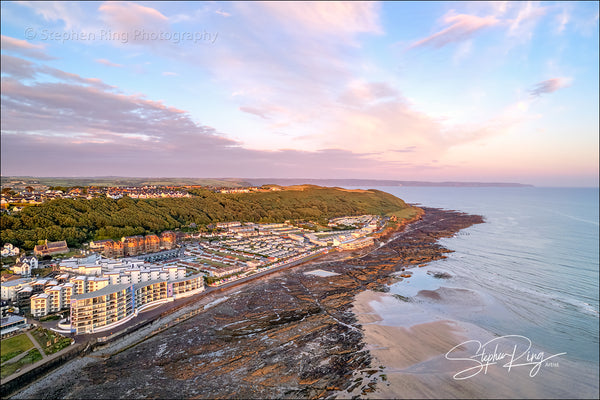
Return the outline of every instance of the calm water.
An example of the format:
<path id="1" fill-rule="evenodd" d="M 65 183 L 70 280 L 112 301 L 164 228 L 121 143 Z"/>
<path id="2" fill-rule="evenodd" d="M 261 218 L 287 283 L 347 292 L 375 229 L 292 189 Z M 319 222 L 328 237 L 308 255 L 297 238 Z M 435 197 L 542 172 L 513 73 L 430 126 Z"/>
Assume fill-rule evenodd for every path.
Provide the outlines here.
<path id="1" fill-rule="evenodd" d="M 442 240 L 442 244 L 455 251 L 447 259 L 432 263 L 427 268 L 414 270 L 416 275 L 407 282 L 396 283 L 390 291 L 405 296 L 413 296 L 421 289 L 435 289 L 440 286 L 469 289 L 478 293 L 487 305 L 477 312 L 462 313 L 458 310 L 453 311 L 452 318 L 476 324 L 498 335 L 517 334 L 529 337 L 535 345 L 554 353 L 565 352 L 570 359 L 588 361 L 598 365 L 599 334 L 599 206 L 598 189 L 588 188 L 457 188 L 377 187 L 409 202 L 435 207 L 463 211 L 484 216 L 486 223 L 474 226 L 462 231 L 454 237 Z M 453 277 L 447 280 L 433 279 L 424 270 L 448 271 Z"/>

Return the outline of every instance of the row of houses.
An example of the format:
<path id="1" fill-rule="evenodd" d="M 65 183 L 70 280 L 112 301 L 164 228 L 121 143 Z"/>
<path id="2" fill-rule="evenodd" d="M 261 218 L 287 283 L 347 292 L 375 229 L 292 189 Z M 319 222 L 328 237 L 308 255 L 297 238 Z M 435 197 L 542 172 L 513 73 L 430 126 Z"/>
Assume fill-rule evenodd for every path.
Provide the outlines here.
<path id="1" fill-rule="evenodd" d="M 177 239 L 176 234 L 170 231 L 167 231 L 160 234 L 160 236 L 154 234 L 143 236 L 139 235 L 123 237 L 120 241 L 116 241 L 109 239 L 90 242 L 90 250 L 98 251 L 102 252 L 105 256 L 110 258 L 135 256 L 147 253 L 157 252 L 163 250 L 169 250 L 175 248 Z"/>
<path id="2" fill-rule="evenodd" d="M 47 201 L 64 198 L 65 199 L 80 198 L 91 199 L 97 196 L 106 196 L 114 199 L 118 199 L 127 196 L 134 198 L 172 198 L 191 197 L 190 193 L 183 189 L 169 186 L 165 187 L 150 186 L 138 187 L 95 187 L 91 186 L 87 188 L 72 187 L 68 189 L 66 193 L 61 190 L 38 190 L 30 186 L 20 191 L 15 189 L 11 195 L 7 195 L 3 193 L 0 197 L 0 208 L 4 209 L 8 209 L 11 203 L 36 205 L 34 204 L 41 204 Z"/>

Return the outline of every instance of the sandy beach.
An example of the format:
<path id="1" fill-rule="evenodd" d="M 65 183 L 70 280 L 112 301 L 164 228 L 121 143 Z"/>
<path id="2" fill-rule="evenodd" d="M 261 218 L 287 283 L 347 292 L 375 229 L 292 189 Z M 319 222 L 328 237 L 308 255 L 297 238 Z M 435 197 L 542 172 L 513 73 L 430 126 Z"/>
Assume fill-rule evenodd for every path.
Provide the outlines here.
<path id="1" fill-rule="evenodd" d="M 468 343 L 451 352 L 447 358 L 447 353 L 456 346 L 470 340 L 482 343 L 492 340 L 491 350 L 513 349 L 515 345 L 524 350 L 521 338 L 499 338 L 491 333 L 474 325 L 429 314 L 417 303 L 405 302 L 385 293 L 366 291 L 356 296 L 353 309 L 363 329 L 365 342 L 373 357 L 372 366 L 381 370 L 375 391 L 365 396 L 369 398 L 596 398 L 599 390 L 590 384 L 593 380 L 593 370 L 579 363 L 574 363 L 557 356 L 542 363 L 536 375 L 531 377 L 533 365 L 508 368 L 502 366 L 508 357 L 486 368 L 476 369 L 456 375 L 474 365 L 482 358 L 474 357 L 479 347 L 477 342 Z M 439 302 L 449 301 L 457 294 L 447 287 L 432 291 L 424 291 L 417 296 L 424 300 Z M 528 355 L 537 356 L 541 351 L 532 347 Z M 339 397 L 347 398 L 360 393 L 342 393 Z M 467 379 L 457 379 L 471 374 L 475 375 Z M 514 363 L 526 362 L 526 356 Z M 458 360 L 454 358 L 472 358 L 469 360 Z M 553 355 L 547 352 L 541 358 Z"/>

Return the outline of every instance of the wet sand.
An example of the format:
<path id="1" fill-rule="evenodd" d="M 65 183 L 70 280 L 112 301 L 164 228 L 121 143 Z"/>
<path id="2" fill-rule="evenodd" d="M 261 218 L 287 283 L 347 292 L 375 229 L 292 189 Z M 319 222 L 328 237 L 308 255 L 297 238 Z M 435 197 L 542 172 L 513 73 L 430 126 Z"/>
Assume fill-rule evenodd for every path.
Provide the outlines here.
<path id="1" fill-rule="evenodd" d="M 449 319 L 441 319 L 439 315 L 429 314 L 423 307 L 400 300 L 389 294 L 366 291 L 355 296 L 353 311 L 362 327 L 367 348 L 373 357 L 372 367 L 380 367 L 381 372 L 375 390 L 363 397 L 372 398 L 598 398 L 598 386 L 593 383 L 598 378 L 592 366 L 573 362 L 558 356 L 542 364 L 535 376 L 531 376 L 533 365 L 514 367 L 509 370 L 502 366 L 508 358 L 479 371 L 466 372 L 456 378 L 475 375 L 467 379 L 455 379 L 456 374 L 476 364 L 478 343 L 468 343 L 453 352 L 446 358 L 447 353 L 456 346 L 470 340 L 476 340 L 483 344 L 492 339 L 500 344 L 500 349 L 518 346 L 519 350 L 525 349 L 521 338 L 511 338 L 501 339 L 476 325 Z M 421 291 L 417 297 L 436 302 L 450 301 L 461 294 L 460 290 L 444 288 L 433 291 Z M 360 393 L 346 393 L 340 393 L 340 398 L 349 398 Z M 538 354 L 542 350 L 532 347 L 530 354 Z M 454 358 L 471 358 L 471 360 L 458 360 Z M 527 362 L 524 357 L 517 362 Z M 552 355 L 546 351 L 545 357 Z"/>

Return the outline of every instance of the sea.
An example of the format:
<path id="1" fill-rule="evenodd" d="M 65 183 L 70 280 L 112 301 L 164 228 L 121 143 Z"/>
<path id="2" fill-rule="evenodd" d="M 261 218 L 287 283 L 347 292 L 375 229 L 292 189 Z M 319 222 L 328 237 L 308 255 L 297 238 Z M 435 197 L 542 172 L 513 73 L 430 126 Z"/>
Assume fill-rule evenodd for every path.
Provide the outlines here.
<path id="1" fill-rule="evenodd" d="M 411 298 L 421 290 L 436 290 L 442 286 L 473 291 L 483 300 L 485 306 L 464 311 L 461 307 L 443 309 L 449 318 L 477 325 L 496 335 L 524 335 L 538 347 L 550 353 L 567 353 L 563 356 L 575 362 L 583 361 L 597 370 L 599 361 L 599 188 L 490 187 L 372 187 L 392 194 L 412 204 L 466 212 L 483 216 L 486 223 L 472 226 L 440 241 L 442 245 L 453 251 L 448 258 L 430 263 L 427 267 L 414 269 L 413 278 L 391 285 L 391 293 Z M 437 279 L 432 276 L 431 271 L 449 273 L 450 279 Z M 397 313 L 384 317 L 399 318 Z M 394 321 L 399 326 L 403 321 Z"/>

